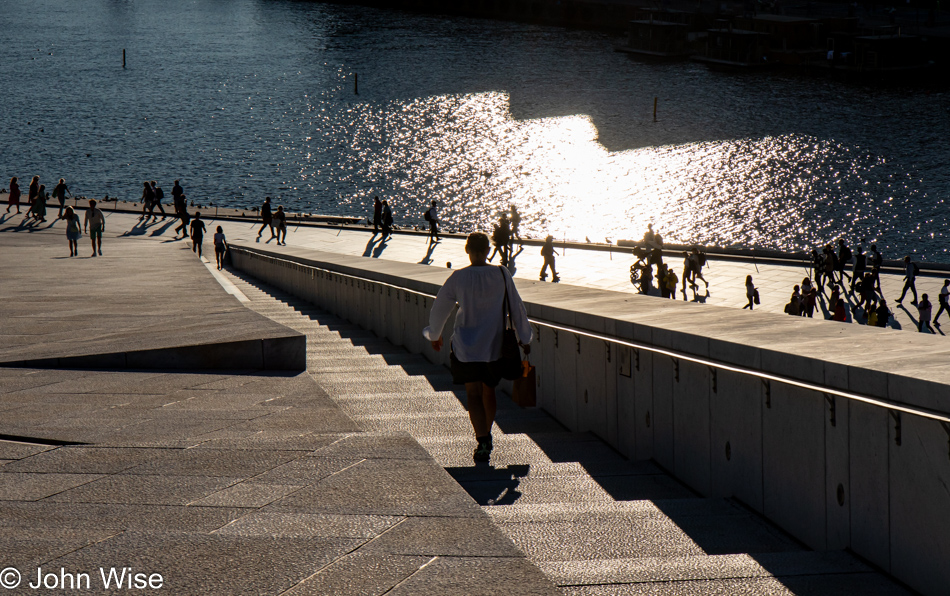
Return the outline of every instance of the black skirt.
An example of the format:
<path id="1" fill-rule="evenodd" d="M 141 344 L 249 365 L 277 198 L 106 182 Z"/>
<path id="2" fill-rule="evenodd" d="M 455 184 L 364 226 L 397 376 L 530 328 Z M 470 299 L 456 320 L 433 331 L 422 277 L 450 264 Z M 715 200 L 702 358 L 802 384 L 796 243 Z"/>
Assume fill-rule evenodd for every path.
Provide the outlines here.
<path id="1" fill-rule="evenodd" d="M 467 383 L 476 382 L 480 382 L 490 387 L 496 387 L 502 378 L 499 365 L 493 362 L 463 362 L 458 360 L 453 351 L 450 354 L 450 368 L 453 379 L 453 383 L 461 385 Z"/>

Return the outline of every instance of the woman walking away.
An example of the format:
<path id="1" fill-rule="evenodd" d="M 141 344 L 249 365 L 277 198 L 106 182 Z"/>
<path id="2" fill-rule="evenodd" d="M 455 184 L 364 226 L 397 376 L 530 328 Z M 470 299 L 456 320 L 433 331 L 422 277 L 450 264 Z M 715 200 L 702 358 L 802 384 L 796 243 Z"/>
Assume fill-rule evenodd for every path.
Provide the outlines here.
<path id="1" fill-rule="evenodd" d="M 488 265 L 487 258 L 490 248 L 489 236 L 479 232 L 469 234 L 465 248 L 472 265 L 453 272 L 439 291 L 430 314 L 430 325 L 423 330 L 423 334 L 432 344 L 433 349 L 440 351 L 443 345 L 442 330 L 449 316 L 458 304 L 454 330 L 450 342 L 450 357 L 453 383 L 465 385 L 469 415 L 478 442 L 473 455 L 474 462 L 488 462 L 493 448 L 491 431 L 496 411 L 495 388 L 501 378 L 500 362 L 507 304 L 516 336 L 525 353 L 529 352 L 532 332 L 523 303 L 507 268 Z"/>
<path id="2" fill-rule="evenodd" d="M 225 255 L 228 247 L 222 226 L 218 225 L 216 229 L 216 232 L 213 237 L 213 241 L 215 249 L 216 261 L 218 270 L 222 270 L 224 262 Z"/>
<path id="3" fill-rule="evenodd" d="M 190 225 L 191 237 L 193 241 L 193 250 L 200 258 L 202 255 L 202 247 L 203 235 L 206 230 L 204 222 L 200 220 L 200 212 L 196 212 L 195 216 Z"/>
<path id="4" fill-rule="evenodd" d="M 748 275 L 745 282 L 748 304 L 743 307 L 743 309 L 747 308 L 754 311 L 754 299 L 757 294 L 757 290 L 754 285 L 752 276 Z"/>
<path id="5" fill-rule="evenodd" d="M 540 275 L 540 280 L 545 282 L 547 275 L 546 271 L 550 267 L 553 276 L 552 282 L 556 283 L 560 281 L 560 279 L 555 266 L 555 255 L 559 254 L 554 250 L 553 241 L 554 239 L 552 235 L 548 235 L 545 240 L 540 252 L 544 259 L 544 263 Z"/>
<path id="6" fill-rule="evenodd" d="M 98 247 L 98 255 L 102 255 L 101 245 L 105 224 L 105 218 L 103 212 L 97 208 L 95 200 L 89 200 L 89 209 L 85 211 L 84 227 L 85 231 L 90 234 L 91 241 L 93 250 L 92 257 L 96 257 Z"/>
<path id="7" fill-rule="evenodd" d="M 20 212 L 20 199 L 21 193 L 18 184 L 18 177 L 12 177 L 10 183 L 9 189 L 8 206 L 6 211 L 8 214 L 15 205 L 18 215 Z"/>
<path id="8" fill-rule="evenodd" d="M 79 216 L 73 212 L 72 207 L 66 207 L 63 219 L 67 221 L 66 230 L 66 235 L 68 240 L 70 252 L 70 257 L 74 256 L 78 256 L 78 241 L 81 237 L 81 226 Z"/>

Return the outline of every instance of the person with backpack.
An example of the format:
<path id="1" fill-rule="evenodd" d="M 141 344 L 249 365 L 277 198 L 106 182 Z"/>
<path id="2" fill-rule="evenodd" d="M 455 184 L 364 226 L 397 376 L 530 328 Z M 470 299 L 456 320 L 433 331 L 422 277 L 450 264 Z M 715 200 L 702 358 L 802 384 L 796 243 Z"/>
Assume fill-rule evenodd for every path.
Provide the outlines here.
<path id="1" fill-rule="evenodd" d="M 938 320 L 939 316 L 944 312 L 948 312 L 948 317 L 950 317 L 950 279 L 945 279 L 944 284 L 940 291 L 938 298 L 939 309 L 938 310 L 932 321 L 935 326 L 940 327 Z"/>
<path id="2" fill-rule="evenodd" d="M 163 220 L 167 217 L 162 204 L 160 203 L 165 196 L 161 187 L 157 187 L 157 182 L 153 180 L 150 183 L 152 194 L 152 201 L 149 207 L 148 212 L 149 217 L 158 217 L 153 215 L 156 205 L 161 212 Z"/>
<path id="3" fill-rule="evenodd" d="M 437 207 L 437 201 L 433 200 L 431 203 L 431 207 L 424 213 L 424 218 L 429 224 L 429 244 L 440 242 L 438 226 L 439 221 Z"/>
<path id="4" fill-rule="evenodd" d="M 918 299 L 916 285 L 916 278 L 919 273 L 919 266 L 911 261 L 911 257 L 908 255 L 904 257 L 905 274 L 904 278 L 905 282 L 901 295 L 896 302 L 901 304 L 909 288 L 911 290 L 914 298 L 911 304 L 916 306 L 918 303 Z"/>
<path id="5" fill-rule="evenodd" d="M 544 263 L 540 273 L 540 281 L 545 281 L 547 276 L 546 272 L 549 266 L 553 276 L 552 282 L 556 283 L 560 281 L 559 275 L 556 270 L 555 263 L 555 255 L 559 254 L 554 250 L 553 241 L 554 239 L 552 235 L 548 235 L 545 240 L 540 252 L 544 259 Z"/>

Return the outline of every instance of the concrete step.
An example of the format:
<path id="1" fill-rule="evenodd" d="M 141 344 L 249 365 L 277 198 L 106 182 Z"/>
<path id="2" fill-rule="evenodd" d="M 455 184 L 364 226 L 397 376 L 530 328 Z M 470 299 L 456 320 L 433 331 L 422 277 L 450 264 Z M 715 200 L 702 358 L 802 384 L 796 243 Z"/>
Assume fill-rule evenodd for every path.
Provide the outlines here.
<path id="1" fill-rule="evenodd" d="M 346 414 L 364 429 L 388 434 L 409 433 L 461 484 L 503 532 L 569 594 L 702 593 L 791 593 L 782 577 L 793 577 L 806 588 L 821 578 L 820 588 L 828 594 L 829 578 L 849 578 L 858 583 L 876 576 L 855 558 L 843 553 L 812 553 L 739 503 L 730 500 L 701 498 L 651 462 L 630 462 L 591 433 L 570 432 L 541 410 L 521 408 L 499 395 L 491 466 L 472 466 L 472 451 L 475 445 L 463 389 L 453 385 L 447 369 L 393 345 L 371 333 L 279 291 L 257 289 L 254 284 L 241 280 L 254 310 L 308 335 L 308 370 Z"/>
<path id="2" fill-rule="evenodd" d="M 558 586 L 567 586 L 625 584 L 641 584 L 645 590 L 648 583 L 721 580 L 729 579 L 810 576 L 818 574 L 856 574 L 869 573 L 873 570 L 849 553 L 802 551 L 796 552 L 664 557 L 645 557 L 637 558 L 542 562 L 539 566 Z"/>

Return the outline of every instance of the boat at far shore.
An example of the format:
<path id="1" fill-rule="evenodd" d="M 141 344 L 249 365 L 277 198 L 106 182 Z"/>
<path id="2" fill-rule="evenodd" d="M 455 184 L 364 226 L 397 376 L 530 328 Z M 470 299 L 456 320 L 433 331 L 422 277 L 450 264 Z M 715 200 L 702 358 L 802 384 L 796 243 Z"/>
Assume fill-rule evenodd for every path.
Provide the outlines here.
<path id="1" fill-rule="evenodd" d="M 923 36 L 903 34 L 899 27 L 860 28 L 857 17 L 805 17 L 769 14 L 720 18 L 710 22 L 709 15 L 669 10 L 646 11 L 629 23 L 627 43 L 614 49 L 647 60 L 694 60 L 714 69 L 740 71 L 753 71 L 774 68 L 798 68 L 804 71 L 882 80 L 911 80 L 924 74 L 935 65 L 930 58 L 927 41 Z"/>

